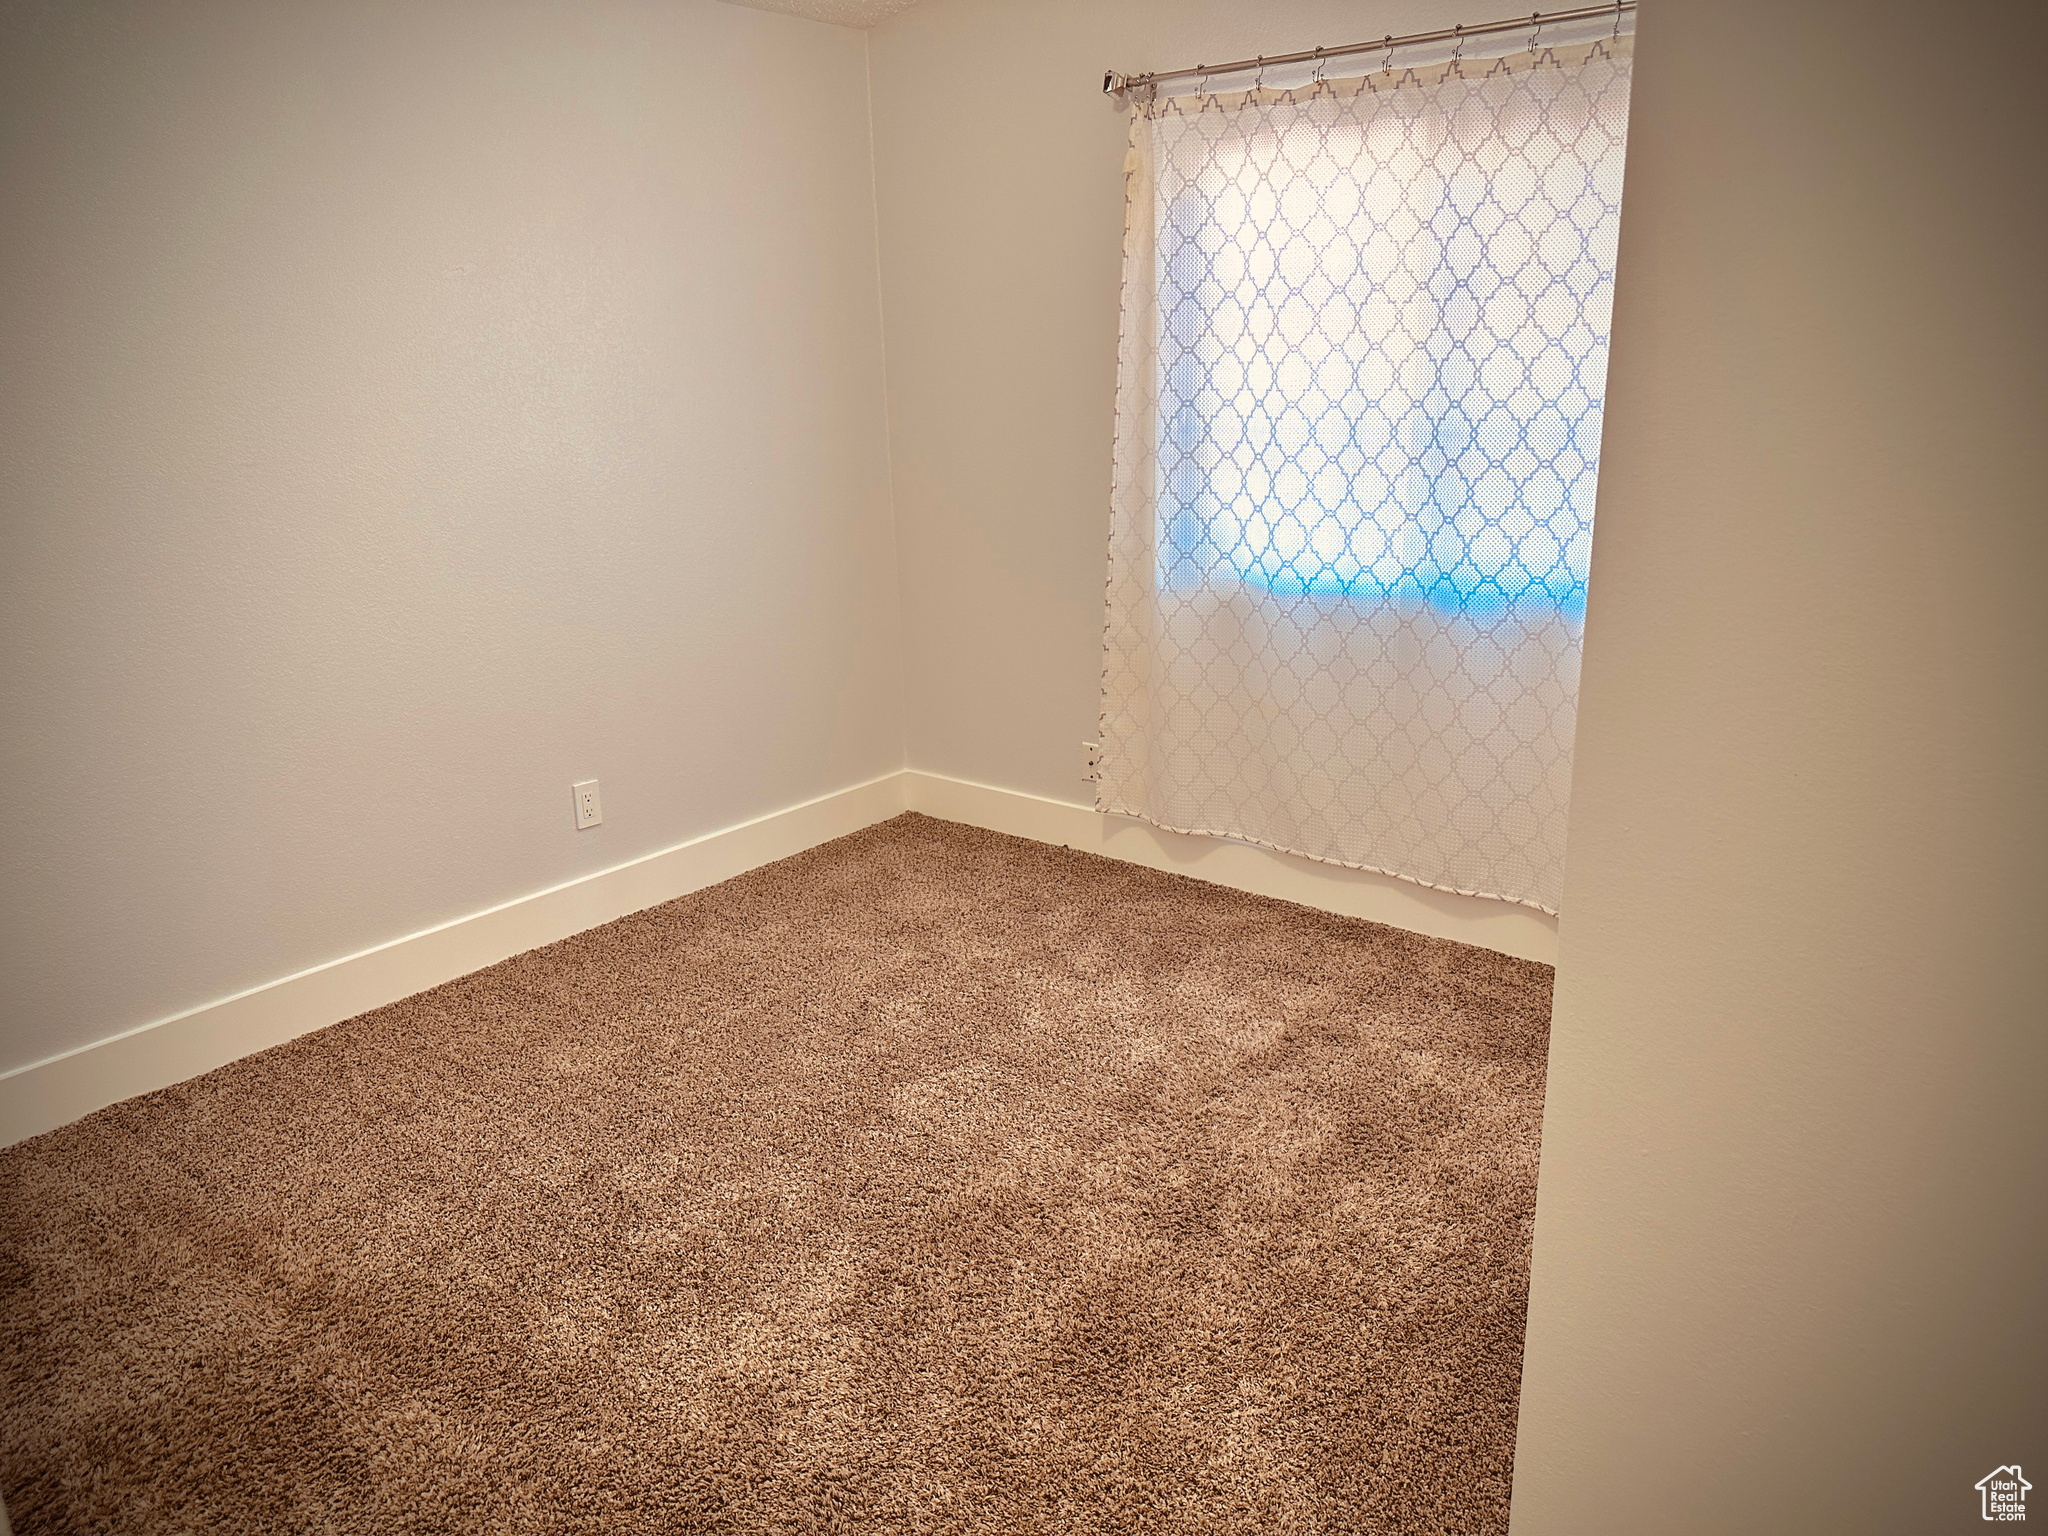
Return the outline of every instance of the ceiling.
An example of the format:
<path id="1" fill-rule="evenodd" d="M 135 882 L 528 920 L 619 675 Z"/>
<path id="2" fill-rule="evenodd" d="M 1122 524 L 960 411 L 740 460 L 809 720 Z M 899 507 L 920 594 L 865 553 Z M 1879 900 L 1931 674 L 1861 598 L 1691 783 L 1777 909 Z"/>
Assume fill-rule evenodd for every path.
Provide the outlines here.
<path id="1" fill-rule="evenodd" d="M 729 2 L 761 10 L 788 13 L 842 26 L 866 29 L 907 9 L 917 0 L 729 0 Z"/>

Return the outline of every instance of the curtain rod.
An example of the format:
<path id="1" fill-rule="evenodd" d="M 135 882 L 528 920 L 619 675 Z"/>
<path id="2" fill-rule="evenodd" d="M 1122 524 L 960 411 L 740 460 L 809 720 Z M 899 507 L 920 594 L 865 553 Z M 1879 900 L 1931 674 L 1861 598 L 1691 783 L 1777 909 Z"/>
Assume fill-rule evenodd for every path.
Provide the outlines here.
<path id="1" fill-rule="evenodd" d="M 1377 51 L 1430 42 L 1461 41 L 1465 38 L 1520 29 L 1613 16 L 1618 28 L 1621 15 L 1636 11 L 1636 0 L 1616 0 L 1613 4 L 1593 5 L 1475 25 L 1421 32 L 1332 48 L 1326 47 L 1211 65 L 1128 75 L 1112 70 L 1105 73 L 1103 91 L 1113 95 L 1165 81 L 1234 73 L 1259 68 L 1321 61 Z"/>

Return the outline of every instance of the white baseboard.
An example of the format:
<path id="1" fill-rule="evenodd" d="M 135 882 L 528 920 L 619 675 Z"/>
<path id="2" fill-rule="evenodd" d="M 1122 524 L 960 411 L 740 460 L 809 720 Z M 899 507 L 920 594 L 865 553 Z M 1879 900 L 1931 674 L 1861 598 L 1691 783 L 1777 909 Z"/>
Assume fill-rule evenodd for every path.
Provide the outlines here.
<path id="1" fill-rule="evenodd" d="M 52 1129 L 121 1100 L 187 1080 L 244 1056 L 460 977 L 519 953 L 694 891 L 891 817 L 904 810 L 902 774 L 892 774 L 680 844 L 621 865 L 380 945 L 0 1075 L 0 1147 Z"/>
<path id="2" fill-rule="evenodd" d="M 912 770 L 906 772 L 906 803 L 911 810 L 1039 841 L 1058 844 L 1247 891 L 1555 965 L 1558 921 L 1534 909 L 1481 897 L 1460 896 L 1390 877 L 1318 862 L 1226 840 L 1165 832 L 1139 820 L 1101 815 L 1091 807 Z"/>
<path id="3" fill-rule="evenodd" d="M 519 953 L 694 891 L 912 809 L 943 819 L 1055 844 L 1554 964 L 1556 921 L 1525 907 L 1447 893 L 1231 842 L 1162 832 L 1144 823 L 1100 815 L 1093 808 L 917 771 L 888 775 L 322 965 L 0 1075 L 0 1147 L 55 1128 L 120 1100 L 187 1080 L 244 1056 L 460 977 Z"/>

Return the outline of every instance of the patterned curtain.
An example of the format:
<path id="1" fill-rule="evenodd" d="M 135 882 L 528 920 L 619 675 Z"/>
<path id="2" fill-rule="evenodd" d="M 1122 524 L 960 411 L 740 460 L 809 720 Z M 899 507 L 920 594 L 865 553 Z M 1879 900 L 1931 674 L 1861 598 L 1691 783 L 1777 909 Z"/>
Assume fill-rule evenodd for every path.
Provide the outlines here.
<path id="1" fill-rule="evenodd" d="M 1559 902 L 1624 155 L 1631 44 L 1628 38 L 1310 86 L 1143 101 L 1133 106 L 1097 809 L 1555 912 Z"/>

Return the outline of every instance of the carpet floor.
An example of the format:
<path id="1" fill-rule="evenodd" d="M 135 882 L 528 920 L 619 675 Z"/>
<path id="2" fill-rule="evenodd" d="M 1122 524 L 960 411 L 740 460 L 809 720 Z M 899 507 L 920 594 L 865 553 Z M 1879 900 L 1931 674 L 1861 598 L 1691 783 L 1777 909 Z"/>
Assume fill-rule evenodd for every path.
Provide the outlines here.
<path id="1" fill-rule="evenodd" d="M 542 949 L 0 1152 L 0 1483 L 19 1536 L 81 1532 L 1497 1532 L 1506 1530 L 1551 993 L 1548 967 L 912 814 Z"/>

